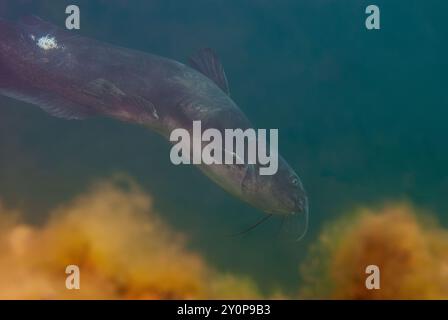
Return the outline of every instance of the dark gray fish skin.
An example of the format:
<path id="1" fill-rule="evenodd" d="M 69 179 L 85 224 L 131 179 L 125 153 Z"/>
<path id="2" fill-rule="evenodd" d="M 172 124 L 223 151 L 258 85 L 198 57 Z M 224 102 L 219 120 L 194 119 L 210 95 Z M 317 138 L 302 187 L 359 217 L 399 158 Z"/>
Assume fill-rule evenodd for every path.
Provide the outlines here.
<path id="1" fill-rule="evenodd" d="M 191 132 L 193 121 L 201 120 L 203 130 L 210 128 L 223 129 L 252 128 L 251 123 L 224 90 L 226 90 L 225 76 L 218 61 L 209 56 L 211 62 L 215 62 L 217 79 L 212 80 L 197 70 L 173 60 L 95 41 L 61 29 L 36 17 L 29 17 L 15 24 L 0 19 L 0 93 L 4 95 L 37 105 L 52 115 L 67 119 L 83 119 L 95 116 L 105 116 L 128 122 L 141 124 L 168 138 L 173 129 L 184 128 Z M 291 214 L 307 212 L 308 208 L 307 197 L 298 176 L 283 159 L 279 156 L 279 171 L 273 176 L 259 176 L 257 165 L 201 165 L 200 169 L 215 182 L 231 193 L 258 208 L 270 213 Z M 199 58 L 196 62 L 201 66 Z"/>

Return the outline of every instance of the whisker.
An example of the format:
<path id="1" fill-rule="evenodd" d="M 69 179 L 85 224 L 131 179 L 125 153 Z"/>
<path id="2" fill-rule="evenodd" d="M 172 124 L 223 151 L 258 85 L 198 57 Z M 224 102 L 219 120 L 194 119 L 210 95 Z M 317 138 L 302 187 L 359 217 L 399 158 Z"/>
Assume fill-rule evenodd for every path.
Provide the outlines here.
<path id="1" fill-rule="evenodd" d="M 235 234 L 229 235 L 232 237 L 242 236 L 246 234 L 254 229 L 266 221 L 274 215 L 272 214 L 270 214 L 265 216 L 253 225 L 250 227 L 242 231 Z"/>
<path id="2" fill-rule="evenodd" d="M 285 223 L 286 216 L 282 216 L 282 217 L 279 227 L 277 231 L 276 237 L 279 238 L 284 227 L 284 223 Z"/>
<path id="3" fill-rule="evenodd" d="M 306 208 L 304 212 L 305 216 L 305 226 L 303 232 L 295 241 L 298 242 L 302 240 L 304 238 L 308 231 L 309 225 L 309 209 L 307 205 Z"/>

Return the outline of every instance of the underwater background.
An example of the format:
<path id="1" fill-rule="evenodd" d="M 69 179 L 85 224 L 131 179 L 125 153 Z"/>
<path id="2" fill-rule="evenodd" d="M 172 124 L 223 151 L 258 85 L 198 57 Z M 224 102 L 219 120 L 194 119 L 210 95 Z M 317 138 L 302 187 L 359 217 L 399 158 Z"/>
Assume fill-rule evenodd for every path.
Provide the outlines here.
<path id="1" fill-rule="evenodd" d="M 144 128 L 106 119 L 67 121 L 51 117 L 36 107 L 0 96 L 0 197 L 3 216 L 16 215 L 31 229 L 46 228 L 52 212 L 83 195 L 112 194 L 126 203 L 136 195 L 123 195 L 107 182 L 119 175 L 131 180 L 141 194 L 150 196 L 152 209 L 167 228 L 183 235 L 182 249 L 198 255 L 211 268 L 221 274 L 237 275 L 249 280 L 257 296 L 364 298 L 363 293 L 334 295 L 338 271 L 365 260 L 366 264 L 401 263 L 394 272 L 410 272 L 413 279 L 426 272 L 425 265 L 440 265 L 440 277 L 446 279 L 448 267 L 448 254 L 440 247 L 447 248 L 448 206 L 447 89 L 448 29 L 446 25 L 448 3 L 441 1 L 280 0 L 234 1 L 125 0 L 54 1 L 0 0 L 0 16 L 11 20 L 32 13 L 63 27 L 66 19 L 65 6 L 76 3 L 81 10 L 81 34 L 98 40 L 171 58 L 185 63 L 191 54 L 203 47 L 213 47 L 220 56 L 226 71 L 233 99 L 258 128 L 279 128 L 279 151 L 299 174 L 308 193 L 310 205 L 310 225 L 305 239 L 299 242 L 288 241 L 278 236 L 281 219 L 271 219 L 243 237 L 227 236 L 247 228 L 262 217 L 262 213 L 227 194 L 193 167 L 172 165 L 169 159 L 170 144 Z M 448 297 L 448 288 L 426 288 L 441 280 L 425 278 L 410 286 L 419 292 L 429 292 L 422 297 Z M 381 8 L 381 30 L 369 31 L 365 28 L 365 7 L 374 3 Z M 349 260 L 360 251 L 348 245 L 362 242 L 363 236 L 369 238 L 367 247 L 389 255 Z M 142 255 L 147 251 L 137 236 L 122 252 L 140 246 Z M 364 268 L 362 262 L 353 277 L 364 283 Z M 106 191 L 91 191 L 97 181 L 107 184 Z M 183 264 L 175 253 L 166 264 Z M 111 238 L 120 237 L 119 223 L 111 232 Z M 181 266 L 187 278 L 195 272 Z M 395 290 L 387 298 L 402 297 Z M 330 266 L 328 260 L 336 256 L 339 260 Z M 408 248 L 413 242 L 414 233 L 419 245 Z M 105 215 L 105 225 L 115 215 Z M 419 247 L 422 256 L 412 256 Z M 168 275 L 159 281 L 170 283 Z M 151 243 L 142 242 L 150 251 Z M 89 204 L 84 209 L 88 218 Z"/>

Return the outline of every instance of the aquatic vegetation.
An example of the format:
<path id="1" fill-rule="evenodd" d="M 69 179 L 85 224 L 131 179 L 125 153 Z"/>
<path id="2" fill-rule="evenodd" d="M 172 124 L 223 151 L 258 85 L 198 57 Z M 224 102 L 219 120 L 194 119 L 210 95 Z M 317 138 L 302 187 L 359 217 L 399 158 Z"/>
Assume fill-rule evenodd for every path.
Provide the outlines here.
<path id="1" fill-rule="evenodd" d="M 54 210 L 49 221 L 43 227 L 34 227 L 20 221 L 20 212 L 0 207 L 0 224 L 1 228 L 0 241 L 0 298 L 44 299 L 48 298 L 75 299 L 87 298 L 138 299 L 233 298 L 257 298 L 261 296 L 253 282 L 245 277 L 215 271 L 201 256 L 186 248 L 185 239 L 162 222 L 152 208 L 152 199 L 129 180 L 125 189 L 112 182 L 102 182 L 70 203 Z M 64 285 L 66 276 L 65 267 L 73 264 L 79 266 L 81 273 L 81 290 L 67 290 Z"/>
<path id="2" fill-rule="evenodd" d="M 304 284 L 300 295 L 305 298 L 366 299 L 448 299 L 448 230 L 441 228 L 422 211 L 407 204 L 394 204 L 378 209 L 361 209 L 328 225 L 320 235 L 318 241 L 313 247 L 307 261 L 301 268 Z M 377 265 L 381 271 L 381 290 L 366 290 L 365 285 L 365 267 L 372 264 Z"/>
<path id="3" fill-rule="evenodd" d="M 121 178 L 110 181 L 102 181 L 69 203 L 53 210 L 48 221 L 40 227 L 30 225 L 22 220 L 23 213 L 0 206 L 0 287 L 4 289 L 0 293 L 0 298 L 50 298 L 73 299 L 89 298 L 120 299 L 185 299 L 216 298 L 233 299 L 244 298 L 294 298 L 277 291 L 262 295 L 254 282 L 248 277 L 222 272 L 211 266 L 204 257 L 188 248 L 188 239 L 174 231 L 160 219 L 160 214 L 153 209 L 151 197 L 128 178 Z M 386 205 L 379 209 L 360 209 L 333 222 L 325 228 L 311 248 L 310 255 L 300 267 L 303 283 L 298 290 L 300 298 L 358 299 L 448 298 L 448 231 L 440 227 L 425 214 L 408 204 Z M 368 291 L 364 285 L 365 265 L 376 264 L 381 268 L 381 290 Z M 70 291 L 65 289 L 65 267 L 73 263 L 81 268 L 81 290 Z"/>

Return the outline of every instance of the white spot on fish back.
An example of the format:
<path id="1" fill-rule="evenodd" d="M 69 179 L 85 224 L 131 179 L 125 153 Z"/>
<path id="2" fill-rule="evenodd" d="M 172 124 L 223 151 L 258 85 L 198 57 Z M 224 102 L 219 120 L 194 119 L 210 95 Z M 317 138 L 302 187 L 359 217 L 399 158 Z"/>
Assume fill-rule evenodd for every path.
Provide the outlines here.
<path id="1" fill-rule="evenodd" d="M 48 35 L 42 37 L 37 40 L 37 44 L 41 49 L 45 50 L 58 49 L 59 47 L 59 46 L 55 37 L 51 37 Z"/>

